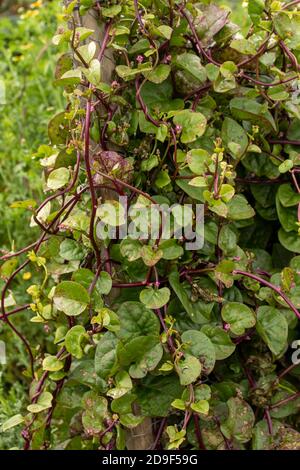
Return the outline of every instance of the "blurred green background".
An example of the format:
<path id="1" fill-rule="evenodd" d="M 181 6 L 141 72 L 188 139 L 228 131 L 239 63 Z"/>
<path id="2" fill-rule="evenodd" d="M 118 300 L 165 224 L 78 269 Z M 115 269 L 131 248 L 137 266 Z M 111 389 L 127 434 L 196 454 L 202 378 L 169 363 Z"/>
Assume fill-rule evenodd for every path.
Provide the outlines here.
<path id="1" fill-rule="evenodd" d="M 15 200 L 33 199 L 42 200 L 42 182 L 40 165 L 33 157 L 40 144 L 47 143 L 47 124 L 51 116 L 63 108 L 63 98 L 61 90 L 53 87 L 53 77 L 57 51 L 50 41 L 56 29 L 61 8 L 59 1 L 37 1 L 33 3 L 28 1 L 3 0 L 0 4 L 0 221 L 0 245 L 1 253 L 25 246 L 36 238 L 36 228 L 29 228 L 30 212 L 20 209 L 12 209 L 8 206 Z M 9 417 L 21 411 L 25 405 L 28 385 L 22 372 L 28 361 L 23 345 L 7 327 L 0 321 L 0 339 L 6 343 L 8 362 L 6 366 L 0 366 L 0 424 Z M 0 449 L 20 448 L 22 444 L 19 427 L 5 433 L 0 433 Z M 31 323 L 24 321 L 28 312 L 18 314 L 14 322 L 16 326 L 20 326 L 27 337 L 36 335 L 37 328 Z M 24 291 L 30 283 L 21 278 L 14 283 L 18 304 L 24 303 Z M 0 288 L 4 284 L 0 279 Z"/>

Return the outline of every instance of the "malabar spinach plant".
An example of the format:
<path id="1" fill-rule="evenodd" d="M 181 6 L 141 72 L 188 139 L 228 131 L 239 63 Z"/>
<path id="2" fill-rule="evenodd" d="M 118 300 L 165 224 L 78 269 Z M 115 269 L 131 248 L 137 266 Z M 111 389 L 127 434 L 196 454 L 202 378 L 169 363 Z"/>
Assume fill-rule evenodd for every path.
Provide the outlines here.
<path id="1" fill-rule="evenodd" d="M 21 339 L 28 353 L 27 377 L 29 390 L 28 411 L 14 416 L 3 424 L 3 430 L 21 424 L 25 449 L 180 449 L 299 449 L 299 369 L 293 348 L 299 338 L 300 276 L 300 191 L 298 174 L 300 170 L 299 33 L 299 1 L 250 0 L 243 8 L 243 29 L 232 22 L 230 11 L 208 2 L 162 0 L 76 1 L 64 3 L 60 27 L 52 40 L 62 52 L 56 67 L 54 86 L 61 87 L 67 107 L 49 121 L 49 140 L 36 150 L 43 167 L 45 199 L 39 206 L 32 200 L 15 201 L 15 205 L 29 211 L 42 233 L 31 245 L 2 256 L 1 274 L 6 280 L 1 299 L 1 320 Z M 121 238 L 121 226 L 107 209 L 108 202 L 123 220 L 137 225 L 134 209 L 149 210 L 152 204 L 180 205 L 194 211 L 194 225 L 197 232 L 196 204 L 204 204 L 204 245 L 189 251 L 185 237 L 162 239 L 162 217 L 158 237 L 151 239 Z M 42 326 L 48 339 L 43 346 L 28 340 L 13 319 L 25 309 L 29 321 Z M 27 290 L 29 303 L 14 306 L 14 281 L 28 268 L 36 272 L 35 281 Z M 171 227 L 185 223 L 177 210 L 172 212 Z M 122 211 L 119 198 L 127 197 L 128 212 Z M 147 219 L 136 228 L 145 229 Z"/>

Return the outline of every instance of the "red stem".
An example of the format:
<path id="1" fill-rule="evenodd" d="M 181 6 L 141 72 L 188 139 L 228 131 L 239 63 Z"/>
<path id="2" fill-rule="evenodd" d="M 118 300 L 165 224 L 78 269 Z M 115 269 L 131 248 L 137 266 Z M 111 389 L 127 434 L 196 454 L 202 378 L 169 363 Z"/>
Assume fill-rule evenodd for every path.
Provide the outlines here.
<path id="1" fill-rule="evenodd" d="M 234 269 L 233 274 L 239 274 L 253 279 L 270 288 L 278 294 L 286 303 L 299 319 L 300 319 L 300 314 L 296 307 L 295 306 L 287 296 L 282 292 L 280 288 L 260 277 L 254 274 L 247 272 L 239 270 L 235 270 Z"/>

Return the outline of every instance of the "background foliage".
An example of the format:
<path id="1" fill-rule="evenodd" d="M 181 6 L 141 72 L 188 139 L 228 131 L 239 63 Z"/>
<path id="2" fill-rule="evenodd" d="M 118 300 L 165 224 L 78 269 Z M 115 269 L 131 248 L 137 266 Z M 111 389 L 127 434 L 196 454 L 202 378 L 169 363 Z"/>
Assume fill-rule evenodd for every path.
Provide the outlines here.
<path id="1" fill-rule="evenodd" d="M 36 228 L 30 228 L 28 214 L 20 209 L 7 210 L 13 201 L 21 199 L 41 198 L 42 190 L 40 165 L 34 157 L 40 144 L 47 138 L 47 125 L 50 118 L 56 110 L 63 109 L 63 98 L 60 91 L 52 86 L 57 51 L 50 41 L 56 29 L 60 5 L 56 2 L 2 2 L 0 21 L 0 77 L 5 89 L 5 102 L 1 101 L 0 136 L 0 246 L 2 250 L 10 250 L 28 244 L 37 233 Z M 0 421 L 4 420 L 24 407 L 26 400 L 26 384 L 21 374 L 27 360 L 20 342 L 0 322 L 1 339 L 5 341 L 8 349 L 9 364 L 1 369 Z M 6 449 L 22 443 L 18 429 L 12 429 L 0 435 L 0 449 Z M 21 278 L 17 285 L 19 300 L 22 304 L 25 294 L 26 282 Z M 26 313 L 16 321 L 26 327 Z M 27 334 L 34 336 L 37 332 L 29 326 Z"/>
<path id="2" fill-rule="evenodd" d="M 122 167 L 103 175 L 103 167 L 95 165 L 93 171 L 110 182 L 116 182 L 134 195 L 136 188 L 159 201 L 201 201 L 206 203 L 206 242 L 195 258 L 176 244 L 161 246 L 158 255 L 149 244 L 142 246 L 130 241 L 106 246 L 114 267 L 101 272 L 93 233 L 88 231 L 90 197 L 84 195 L 77 217 L 68 219 L 66 239 L 52 238 L 38 256 L 29 251 L 29 265 L 12 283 L 17 306 L 31 301 L 31 309 L 15 316 L 12 324 L 31 342 L 35 361 L 35 379 L 30 385 L 30 405 L 27 396 L 31 375 L 25 345 L 6 327 L 2 334 L 8 346 L 9 365 L 1 371 L 1 392 L 3 431 L 0 436 L 0 448 L 22 447 L 17 425 L 23 424 L 25 448 L 124 448 L 126 431 L 140 424 L 144 416 L 152 417 L 157 446 L 217 449 L 282 449 L 299 447 L 299 367 L 291 367 L 291 342 L 298 337 L 299 242 L 298 227 L 299 190 L 297 176 L 299 166 L 298 37 L 298 12 L 288 16 L 282 3 L 254 0 L 248 5 L 234 2 L 231 21 L 240 24 L 239 33 L 221 9 L 207 10 L 208 30 L 200 19 L 195 35 L 193 28 L 200 14 L 194 1 L 187 5 L 187 11 L 176 7 L 172 41 L 165 19 L 171 12 L 163 1 L 164 15 L 160 18 L 157 2 L 143 1 L 141 15 L 150 10 L 146 31 L 132 2 L 108 3 L 103 13 L 106 23 L 119 26 L 114 42 L 117 65 L 115 79 L 117 91 L 101 81 L 86 49 L 81 49 L 81 70 L 57 77 L 68 98 L 68 117 L 73 133 L 60 132 L 54 120 L 49 132 L 51 146 L 47 147 L 47 121 L 65 108 L 62 88 L 53 86 L 54 64 L 59 55 L 51 42 L 58 21 L 62 23 L 61 7 L 55 2 L 26 4 L 10 18 L 1 17 L 1 71 L 7 89 L 1 124 L 1 243 L 4 255 L 33 241 L 38 228 L 30 228 L 26 204 L 8 211 L 7 207 L 16 200 L 41 200 L 46 180 L 49 191 L 67 187 L 70 163 L 64 158 L 57 167 L 51 152 L 66 149 L 83 151 L 81 126 L 89 127 L 89 93 L 83 93 L 83 102 L 77 99 L 80 79 L 91 87 L 97 99 L 122 111 L 92 118 L 91 138 L 103 144 L 97 128 L 106 128 L 105 138 L 129 158 Z M 65 28 L 56 38 L 60 52 L 79 48 Z M 115 302 L 107 297 L 113 285 L 123 289 Z M 2 265 L 3 284 L 17 265 Z M 86 183 L 86 167 L 80 165 L 79 188 Z M 143 93 L 139 93 L 139 74 L 147 79 Z M 131 405 L 137 400 L 141 416 L 133 415 Z M 42 222 L 50 227 L 56 216 L 55 212 Z M 128 40 L 126 27 L 129 20 L 135 24 Z M 152 58 L 158 43 L 160 65 Z M 83 2 L 81 14 L 91 8 L 91 2 Z M 38 162 L 45 166 L 43 180 Z M 92 320 L 84 312 L 89 304 Z M 178 160 L 174 159 L 174 134 Z M 148 352 L 137 358 L 136 350 Z M 126 20 L 120 21 L 120 7 Z M 123 273 L 115 267 L 122 263 Z M 157 389 L 165 391 L 158 398 Z M 84 146 L 89 148 L 89 135 Z"/>

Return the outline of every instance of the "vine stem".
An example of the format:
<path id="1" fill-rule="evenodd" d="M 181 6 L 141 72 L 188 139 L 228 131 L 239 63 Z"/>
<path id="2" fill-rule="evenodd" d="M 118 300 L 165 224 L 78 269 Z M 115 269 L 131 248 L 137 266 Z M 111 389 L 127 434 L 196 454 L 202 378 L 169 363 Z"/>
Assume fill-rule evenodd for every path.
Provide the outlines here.
<path id="1" fill-rule="evenodd" d="M 154 126 L 159 127 L 160 127 L 160 122 L 155 120 L 149 113 L 147 107 L 142 98 L 141 93 L 142 83 L 141 85 L 138 76 L 135 81 L 136 93 L 136 97 L 146 118 L 149 122 L 151 122 Z"/>
<path id="2" fill-rule="evenodd" d="M 295 368 L 298 364 L 291 364 L 290 366 L 285 369 L 277 376 L 277 380 L 279 381 L 281 379 L 287 374 Z"/>
<path id="3" fill-rule="evenodd" d="M 287 398 L 283 399 L 272 405 L 270 407 L 271 410 L 277 408 L 277 407 L 285 405 L 285 404 L 298 398 L 299 396 L 300 398 L 300 392 L 297 392 L 292 395 L 288 396 Z"/>
<path id="4" fill-rule="evenodd" d="M 286 4 L 281 7 L 281 10 L 285 10 L 291 7 L 298 5 L 300 2 L 300 0 L 294 0 Z"/>
<path id="5" fill-rule="evenodd" d="M 166 417 L 162 419 L 156 436 L 155 440 L 152 446 L 151 445 L 151 450 L 155 450 L 157 447 L 159 443 L 164 430 L 165 426 L 167 422 L 167 418 Z"/>
<path id="6" fill-rule="evenodd" d="M 234 269 L 233 274 L 238 274 L 247 277 L 251 278 L 270 288 L 278 294 L 286 303 L 299 319 L 300 319 L 300 314 L 296 307 L 295 306 L 287 296 L 282 292 L 280 288 L 260 277 L 254 274 L 244 271 L 239 270 L 235 270 Z"/>
<path id="7" fill-rule="evenodd" d="M 273 425 L 269 409 L 267 408 L 266 408 L 264 413 L 266 421 L 267 421 L 268 429 L 270 435 L 273 435 Z"/>
<path id="8" fill-rule="evenodd" d="M 30 307 L 30 304 L 25 304 L 25 305 L 17 307 L 14 309 L 8 312 L 6 312 L 6 317 L 12 315 L 16 313 L 18 313 L 27 309 Z M 5 318 L 5 316 L 1 315 L 0 316 L 0 320 L 4 320 Z"/>
<path id="9" fill-rule="evenodd" d="M 196 30 L 192 21 L 188 15 L 184 10 L 182 5 L 178 7 L 179 11 L 182 15 L 186 19 L 193 34 L 195 43 L 198 53 L 202 55 L 211 63 L 217 66 L 220 66 L 221 64 L 213 59 L 204 49 L 198 37 Z"/>
<path id="10" fill-rule="evenodd" d="M 89 233 L 90 240 L 94 250 L 96 257 L 97 266 L 101 265 L 101 258 L 99 249 L 94 236 L 94 228 L 97 206 L 97 200 L 96 191 L 94 186 L 90 163 L 90 155 L 89 151 L 90 139 L 90 132 L 91 110 L 91 99 L 88 99 L 86 106 L 85 130 L 84 141 L 85 145 L 84 156 L 88 182 L 90 190 L 92 207 L 91 214 Z"/>
<path id="11" fill-rule="evenodd" d="M 298 76 L 296 76 L 290 77 L 284 80 L 280 80 L 276 82 L 270 83 L 263 82 L 259 80 L 255 79 L 248 75 L 243 72 L 241 72 L 240 75 L 241 78 L 244 78 L 250 81 L 259 86 L 270 87 L 277 86 L 283 84 L 288 83 L 296 79 L 298 79 Z"/>
<path id="12" fill-rule="evenodd" d="M 199 447 L 202 450 L 206 450 L 205 444 L 204 444 L 203 440 L 200 426 L 199 417 L 197 414 L 193 414 L 193 418 L 195 427 L 195 432 L 197 439 Z"/>
<path id="13" fill-rule="evenodd" d="M 175 345 L 174 345 L 172 337 L 168 334 L 168 329 L 166 325 L 160 309 L 155 309 L 155 311 L 159 319 L 165 333 L 166 334 L 168 346 L 171 353 L 174 354 L 176 351 Z"/>
<path id="14" fill-rule="evenodd" d="M 270 142 L 268 143 L 272 144 L 276 144 L 291 145 L 300 146 L 300 140 L 296 140 L 280 139 L 272 139 L 268 141 Z"/>

